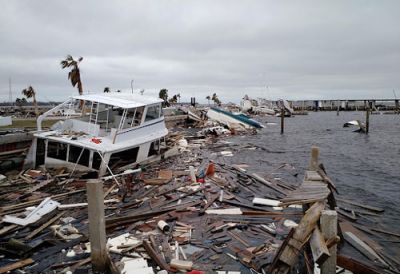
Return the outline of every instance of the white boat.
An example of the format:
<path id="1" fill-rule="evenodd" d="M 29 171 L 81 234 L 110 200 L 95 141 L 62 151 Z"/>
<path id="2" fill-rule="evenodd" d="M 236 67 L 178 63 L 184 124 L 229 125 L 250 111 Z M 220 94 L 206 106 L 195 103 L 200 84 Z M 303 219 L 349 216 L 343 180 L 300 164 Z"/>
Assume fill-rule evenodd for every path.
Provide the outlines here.
<path id="1" fill-rule="evenodd" d="M 253 107 L 253 112 L 256 114 L 273 115 L 275 115 L 275 111 L 267 106 L 257 106 Z"/>
<path id="2" fill-rule="evenodd" d="M 162 143 L 168 131 L 165 125 L 161 104 L 161 99 L 125 93 L 102 93 L 100 94 L 88 94 L 73 97 L 40 116 L 37 121 L 38 130 L 34 135 L 34 140 L 30 152 L 30 157 L 26 158 L 32 165 L 61 166 L 75 170 L 87 170 L 97 172 L 99 176 L 119 170 L 132 167 L 138 163 L 148 160 L 152 156 L 159 154 Z M 66 106 L 82 114 L 78 117 L 69 117 L 68 113 L 75 113 L 68 110 L 65 121 L 60 121 L 47 131 L 43 131 L 41 125 L 43 119 Z M 83 107 L 78 106 L 84 101 Z"/>
<path id="3" fill-rule="evenodd" d="M 252 99 L 247 95 L 246 94 L 242 100 L 241 99 L 240 106 L 241 110 L 243 113 L 250 112 L 255 114 L 268 115 L 275 115 L 275 112 L 272 107 L 267 106 L 266 104 L 268 101 L 259 97 L 258 100 Z"/>
<path id="4" fill-rule="evenodd" d="M 225 110 L 218 108 L 211 107 L 208 111 L 207 114 L 208 118 L 212 120 L 216 121 L 229 127 L 236 125 L 239 125 L 247 129 L 254 128 L 262 128 L 263 126 L 258 122 L 254 120 L 243 114 L 235 114 Z"/>
<path id="5" fill-rule="evenodd" d="M 293 109 L 288 101 L 283 99 L 279 99 L 277 102 L 278 108 L 280 109 L 284 109 L 285 111 L 285 116 L 289 117 L 293 115 L 294 114 L 294 110 Z M 276 116 L 280 117 L 281 115 L 281 113 L 279 111 Z"/>

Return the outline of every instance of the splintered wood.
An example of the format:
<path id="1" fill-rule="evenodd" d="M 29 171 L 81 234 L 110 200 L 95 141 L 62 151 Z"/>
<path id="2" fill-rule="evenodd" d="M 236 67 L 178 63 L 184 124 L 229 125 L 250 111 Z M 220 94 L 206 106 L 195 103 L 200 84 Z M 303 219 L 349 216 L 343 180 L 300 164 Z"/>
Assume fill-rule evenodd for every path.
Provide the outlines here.
<path id="1" fill-rule="evenodd" d="M 281 199 L 281 203 L 280 206 L 287 206 L 293 204 L 306 204 L 319 201 L 323 201 L 327 198 L 330 193 L 330 191 L 326 183 L 313 180 L 315 181 L 304 181 L 297 189 L 290 192 L 285 198 Z"/>

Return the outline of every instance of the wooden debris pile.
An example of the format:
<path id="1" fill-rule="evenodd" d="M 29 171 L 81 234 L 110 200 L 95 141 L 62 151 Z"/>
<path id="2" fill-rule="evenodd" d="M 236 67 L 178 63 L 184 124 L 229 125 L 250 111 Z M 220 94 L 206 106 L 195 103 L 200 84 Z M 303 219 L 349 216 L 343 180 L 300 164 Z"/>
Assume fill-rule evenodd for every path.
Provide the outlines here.
<path id="1" fill-rule="evenodd" d="M 352 270 L 365 268 L 372 273 L 382 268 L 389 273 L 395 273 L 399 266 L 398 262 L 373 241 L 361 233 L 359 225 L 351 224 L 342 212 L 349 212 L 347 207 L 336 204 L 350 202 L 333 196 L 335 187 L 324 171 L 313 164 L 301 185 L 285 182 L 272 174 L 259 174 L 242 164 L 229 164 L 218 159 L 229 156 L 221 154 L 211 162 L 208 147 L 218 148 L 217 142 L 210 146 L 210 138 L 192 137 L 180 142 L 179 156 L 162 160 L 158 163 L 143 165 L 139 169 L 114 178 L 110 176 L 99 181 L 101 199 L 94 200 L 104 206 L 106 253 L 99 252 L 97 245 L 93 245 L 93 226 L 101 230 L 102 223 L 90 226 L 89 219 L 93 220 L 99 212 L 93 214 L 100 206 L 88 210 L 86 191 L 90 174 L 68 174 L 63 169 L 53 170 L 30 170 L 9 176 L 0 183 L 1 198 L 0 250 L 1 256 L 0 273 L 18 269 L 30 273 L 64 273 L 70 272 L 91 273 L 92 253 L 100 254 L 106 271 L 110 273 L 166 273 L 177 272 L 200 273 L 230 272 L 243 273 L 286 273 L 307 268 L 312 272 L 314 267 L 336 267 L 336 262 L 331 259 L 337 257 L 338 265 Z M 345 249 L 358 252 L 369 259 L 348 256 Z M 374 227 L 373 234 L 381 231 L 392 237 L 399 236 L 394 233 Z M 353 211 L 356 216 L 367 214 L 372 208 Z M 15 218 L 32 222 L 16 223 Z M 342 240 L 341 247 L 337 250 L 338 239 Z M 32 212 L 39 213 L 31 220 Z M 224 144 L 216 150 L 224 151 Z M 182 137 L 176 135 L 176 144 Z M 335 219 L 339 219 L 339 226 L 335 225 Z"/>

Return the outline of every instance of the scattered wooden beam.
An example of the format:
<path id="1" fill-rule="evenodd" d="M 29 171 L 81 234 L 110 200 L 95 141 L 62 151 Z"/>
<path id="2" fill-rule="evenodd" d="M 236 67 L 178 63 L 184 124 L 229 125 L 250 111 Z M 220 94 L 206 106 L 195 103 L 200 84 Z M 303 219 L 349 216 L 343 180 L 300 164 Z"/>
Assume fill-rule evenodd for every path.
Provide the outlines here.
<path id="1" fill-rule="evenodd" d="M 143 240 L 143 246 L 148 254 L 157 264 L 161 269 L 166 270 L 169 272 L 171 271 L 172 272 L 169 266 L 162 257 L 158 254 L 156 252 L 152 247 L 150 243 L 149 242 L 145 240 L 144 242 Z"/>
<path id="2" fill-rule="evenodd" d="M 31 239 L 42 231 L 53 223 L 61 217 L 64 213 L 65 212 L 61 212 L 54 217 L 50 219 L 50 220 L 43 224 L 39 227 L 37 228 L 33 231 L 27 236 L 26 235 L 25 239 L 29 240 Z"/>
<path id="3" fill-rule="evenodd" d="M 400 238 L 400 233 L 397 233 L 381 229 L 372 227 L 371 230 L 382 233 L 393 236 L 398 237 Z"/>
<path id="4" fill-rule="evenodd" d="M 4 266 L 0 268 L 0 274 L 6 273 L 10 271 L 24 267 L 33 263 L 34 263 L 34 260 L 30 258 L 22 260 L 21 260 L 11 264 Z"/>
<path id="5" fill-rule="evenodd" d="M 369 259 L 373 261 L 377 260 L 378 261 L 382 263 L 383 265 L 387 266 L 387 263 L 369 246 L 354 234 L 352 232 L 346 231 L 345 233 L 344 231 L 344 236 L 345 240 L 351 244 L 352 246 L 358 250 L 365 256 Z"/>
<path id="6" fill-rule="evenodd" d="M 288 243 L 283 249 L 282 253 L 278 252 L 279 258 L 273 269 L 271 273 L 277 274 L 281 274 L 288 273 L 293 265 L 297 262 L 299 253 L 305 243 L 314 229 L 320 217 L 321 213 L 325 206 L 324 202 L 316 202 L 308 209 L 303 217 L 300 221 L 298 226 L 294 230 L 294 232 L 292 237 L 288 239 Z"/>
<path id="7" fill-rule="evenodd" d="M 371 266 L 366 265 L 352 258 L 344 256 L 345 255 L 338 255 L 337 258 L 337 265 L 348 270 L 356 274 L 368 273 L 371 274 L 380 274 L 381 272 Z"/>
<path id="8" fill-rule="evenodd" d="M 330 254 L 327 246 L 324 239 L 318 227 L 316 227 L 313 232 L 310 239 L 310 244 L 313 257 L 314 261 L 320 265 L 328 258 L 329 258 Z"/>
<path id="9" fill-rule="evenodd" d="M 325 239 L 336 239 L 337 235 L 337 212 L 333 210 L 323 210 L 321 214 L 320 222 L 322 235 Z M 329 247 L 329 251 L 330 255 L 321 265 L 321 274 L 325 274 L 336 273 L 337 248 L 338 247 L 334 244 Z"/>
<path id="10" fill-rule="evenodd" d="M 358 202 L 351 201 L 344 199 L 340 198 L 336 198 L 337 201 L 353 205 L 366 209 L 377 212 L 384 212 L 384 209 L 376 207 L 370 206 L 364 204 L 356 203 Z"/>

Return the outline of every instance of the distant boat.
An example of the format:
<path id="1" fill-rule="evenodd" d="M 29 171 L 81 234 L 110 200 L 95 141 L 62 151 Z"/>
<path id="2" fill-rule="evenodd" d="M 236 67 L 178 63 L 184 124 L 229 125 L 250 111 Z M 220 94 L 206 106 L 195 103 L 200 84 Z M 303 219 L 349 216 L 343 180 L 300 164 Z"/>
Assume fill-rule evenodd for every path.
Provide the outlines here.
<path id="1" fill-rule="evenodd" d="M 358 132 L 362 132 L 364 133 L 366 132 L 366 128 L 365 124 L 358 120 L 354 120 L 347 122 L 342 126 L 345 127 L 349 127 L 354 126 L 358 127 L 358 129 L 354 131 Z"/>
<path id="2" fill-rule="evenodd" d="M 294 110 L 293 109 L 290 105 L 288 101 L 281 99 L 279 100 L 278 100 L 277 104 L 280 109 L 282 109 L 282 107 L 285 111 L 285 116 L 288 117 L 289 117 L 294 114 Z M 276 115 L 279 116 L 280 116 L 280 114 Z"/>
<path id="3" fill-rule="evenodd" d="M 263 126 L 258 122 L 254 120 L 243 114 L 236 114 L 217 108 L 212 107 L 207 111 L 207 116 L 211 119 L 217 121 L 221 123 L 229 126 L 231 124 L 238 124 L 244 127 L 245 128 L 263 128 Z"/>
<path id="4" fill-rule="evenodd" d="M 275 111 L 272 109 L 266 106 L 255 106 L 257 107 L 253 107 L 253 110 L 255 114 L 260 114 L 271 115 L 275 115 Z"/>
<path id="5" fill-rule="evenodd" d="M 240 104 L 240 108 L 243 113 L 249 112 L 250 113 L 266 115 L 275 115 L 275 111 L 272 108 L 265 105 L 265 101 L 260 98 L 258 100 L 252 99 L 247 95 L 246 94 L 242 100 L 241 100 Z"/>

